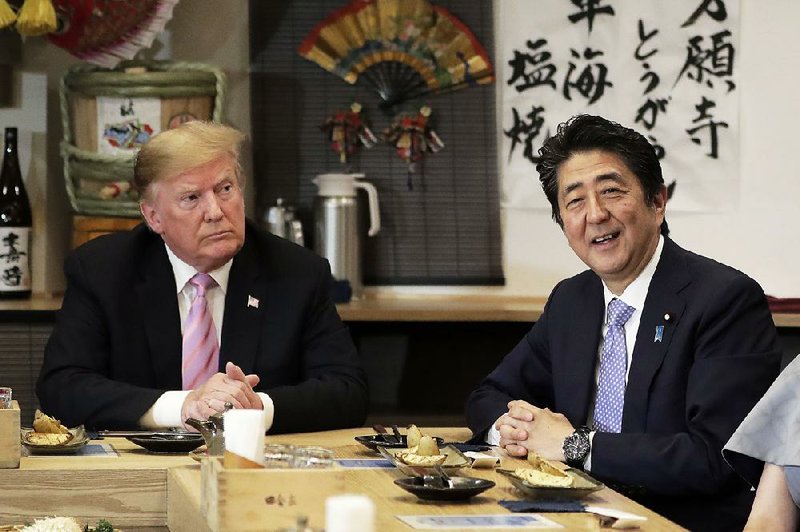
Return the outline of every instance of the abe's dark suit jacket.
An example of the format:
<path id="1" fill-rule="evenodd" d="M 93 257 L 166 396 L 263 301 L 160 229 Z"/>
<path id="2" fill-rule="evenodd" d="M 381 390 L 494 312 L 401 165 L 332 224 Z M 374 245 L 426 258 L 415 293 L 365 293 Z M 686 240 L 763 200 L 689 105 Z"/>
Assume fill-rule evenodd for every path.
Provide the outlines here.
<path id="1" fill-rule="evenodd" d="M 721 448 L 778 374 L 780 357 L 776 342 L 776 333 L 763 291 L 757 283 L 739 271 L 687 251 L 665 237 L 662 254 L 649 287 L 635 343 L 626 390 L 621 434 L 597 432 L 592 443 L 591 474 L 683 525 L 698 530 L 742 528 L 753 498 L 721 457 Z M 563 414 L 577 427 L 586 423 L 596 387 L 595 374 L 604 313 L 603 285 L 597 274 L 587 271 L 558 284 L 550 296 L 540 320 L 469 397 L 466 408 L 467 423 L 479 439 L 506 410 L 509 401 L 518 398 Z M 656 342 L 656 328 L 663 325 L 663 339 Z"/>
<path id="2" fill-rule="evenodd" d="M 131 231 L 98 238 L 73 251 L 65 262 L 67 288 L 46 353 L 36 390 L 43 410 L 70 426 L 81 424 L 96 428 L 132 428 L 164 391 L 181 389 L 182 340 L 175 279 L 162 238 L 141 225 Z M 255 390 L 268 393 L 274 402 L 275 413 L 271 432 L 297 432 L 357 426 L 365 421 L 368 399 L 365 377 L 349 333 L 341 321 L 328 294 L 332 281 L 328 262 L 302 247 L 256 229 L 248 220 L 244 245 L 233 260 L 226 294 L 219 360 L 222 372 L 228 360 L 238 364 L 246 374 L 255 373 L 262 379 Z"/>

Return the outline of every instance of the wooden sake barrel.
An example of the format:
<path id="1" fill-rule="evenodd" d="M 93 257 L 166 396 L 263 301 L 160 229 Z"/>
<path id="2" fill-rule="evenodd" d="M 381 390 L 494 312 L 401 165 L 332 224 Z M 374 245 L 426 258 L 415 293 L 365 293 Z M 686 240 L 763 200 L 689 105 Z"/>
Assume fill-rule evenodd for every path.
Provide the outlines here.
<path id="1" fill-rule="evenodd" d="M 190 63 L 130 61 L 121 63 L 116 69 L 107 69 L 85 64 L 76 65 L 62 79 L 60 92 L 64 139 L 61 145 L 66 187 L 72 208 L 75 213 L 88 215 L 138 217 L 138 196 L 132 185 L 134 157 L 140 146 L 156 133 L 195 119 L 221 121 L 224 80 L 221 70 L 209 65 Z M 147 108 L 147 119 L 143 120 L 136 109 Z M 109 114 L 107 110 L 119 108 L 119 118 Z"/>

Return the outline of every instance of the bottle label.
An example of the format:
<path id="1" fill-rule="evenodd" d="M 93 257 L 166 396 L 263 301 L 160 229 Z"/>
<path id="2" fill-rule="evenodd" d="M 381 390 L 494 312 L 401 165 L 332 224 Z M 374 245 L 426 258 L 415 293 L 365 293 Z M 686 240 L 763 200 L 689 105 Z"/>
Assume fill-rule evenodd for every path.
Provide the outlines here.
<path id="1" fill-rule="evenodd" d="M 0 292 L 8 292 L 27 291 L 31 289 L 30 259 L 30 248 L 31 228 L 25 227 L 0 227 Z"/>

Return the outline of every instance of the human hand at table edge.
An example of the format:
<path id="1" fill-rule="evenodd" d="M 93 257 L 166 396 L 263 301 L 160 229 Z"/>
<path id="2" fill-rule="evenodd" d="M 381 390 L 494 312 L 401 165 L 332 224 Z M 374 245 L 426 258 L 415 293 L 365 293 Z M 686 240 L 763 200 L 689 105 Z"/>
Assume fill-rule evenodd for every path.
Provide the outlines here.
<path id="1" fill-rule="evenodd" d="M 509 455 L 519 457 L 525 457 L 529 451 L 533 451 L 545 459 L 561 461 L 565 460 L 562 447 L 565 438 L 574 432 L 574 428 L 566 417 L 562 414 L 552 411 L 548 408 L 538 408 L 525 401 L 518 400 L 508 402 L 508 412 L 499 418 L 495 425 L 500 435 L 499 445 L 506 450 Z"/>
<path id="2" fill-rule="evenodd" d="M 217 373 L 203 384 L 189 393 L 183 403 L 181 410 L 181 418 L 186 429 L 192 431 L 197 430 L 185 424 L 185 419 L 192 418 L 206 421 L 210 416 L 226 410 L 226 403 L 230 403 L 233 408 L 254 409 L 263 409 L 263 404 L 260 397 L 253 389 L 261 379 L 255 374 L 245 375 L 241 368 L 231 362 L 226 363 L 225 373 Z"/>

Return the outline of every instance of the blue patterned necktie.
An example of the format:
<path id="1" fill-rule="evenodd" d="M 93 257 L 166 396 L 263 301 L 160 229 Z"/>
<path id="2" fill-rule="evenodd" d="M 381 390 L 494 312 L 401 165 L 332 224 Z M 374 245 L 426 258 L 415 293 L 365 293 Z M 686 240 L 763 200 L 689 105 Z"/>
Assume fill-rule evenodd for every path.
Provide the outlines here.
<path id="1" fill-rule="evenodd" d="M 636 309 L 615 298 L 608 304 L 608 330 L 603 345 L 602 357 L 600 363 L 599 380 L 594 415 L 594 427 L 596 431 L 619 433 L 621 429 L 625 389 L 625 381 L 627 366 L 627 351 L 624 326 Z"/>

